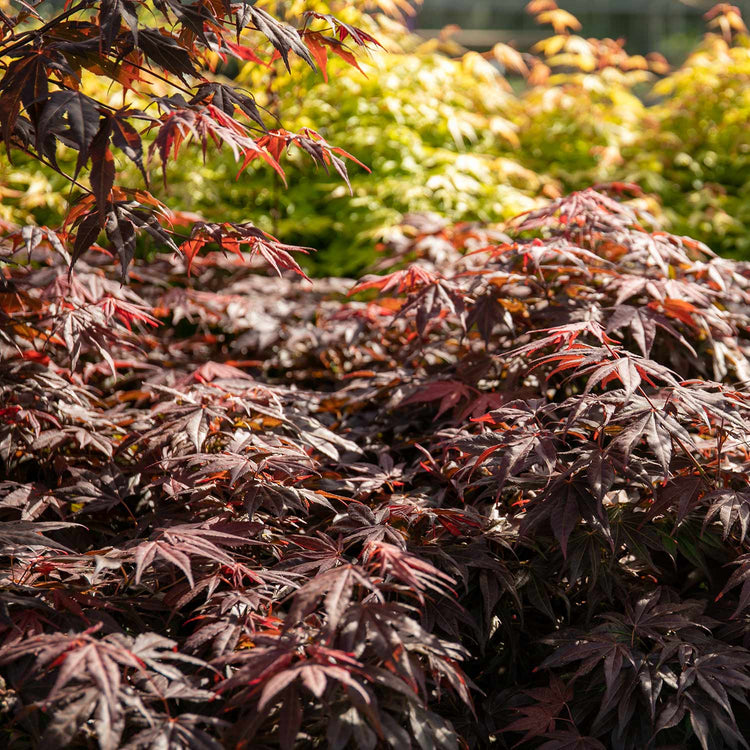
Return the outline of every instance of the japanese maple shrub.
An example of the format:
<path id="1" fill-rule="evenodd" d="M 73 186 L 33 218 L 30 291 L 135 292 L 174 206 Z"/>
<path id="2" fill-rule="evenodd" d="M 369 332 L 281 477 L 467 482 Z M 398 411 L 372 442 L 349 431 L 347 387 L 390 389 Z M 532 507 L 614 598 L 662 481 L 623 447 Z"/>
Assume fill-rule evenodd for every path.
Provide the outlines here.
<path id="1" fill-rule="evenodd" d="M 259 156 L 280 169 L 281 146 L 293 143 L 343 171 L 339 153 L 314 134 L 272 130 L 250 97 L 214 79 L 202 65 L 239 47 L 250 56 L 245 34 L 265 36 L 281 55 L 313 56 L 309 27 L 281 25 L 256 4 L 156 3 L 172 31 L 140 25 L 149 8 L 123 1 L 69 5 L 52 23 L 4 16 L 1 112 L 5 144 L 56 165 L 52 138 L 77 152 L 74 189 L 82 192 L 64 227 L 11 228 L 2 242 L 0 305 L 0 708 L 3 745 L 14 748 L 474 748 L 744 748 L 750 731 L 748 419 L 750 270 L 694 241 L 649 228 L 649 219 L 613 197 L 636 189 L 619 183 L 572 194 L 511 223 L 509 235 L 415 214 L 392 237 L 377 270 L 359 282 L 302 279 L 288 248 L 246 223 L 195 223 L 185 238 L 176 233 L 184 220 L 143 190 L 116 186 L 114 150 L 144 162 L 130 115 L 75 88 L 85 66 L 134 88 L 155 73 L 188 91 L 153 95 L 160 113 L 155 151 L 169 159 L 187 138 L 224 140 L 245 160 Z M 329 45 L 370 40 L 327 16 L 315 21 L 337 31 Z M 148 262 L 134 258 L 135 235 L 149 234 L 161 252 Z M 268 261 L 280 278 L 260 276 L 256 264 Z"/>
<path id="2" fill-rule="evenodd" d="M 4 731 L 11 746 L 190 747 L 484 747 L 745 747 L 750 660 L 746 622 L 748 602 L 747 392 L 748 270 L 690 240 L 644 229 L 631 209 L 600 192 L 585 190 L 517 220 L 515 239 L 418 215 L 390 247 L 389 273 L 352 284 L 265 279 L 233 255 L 196 255 L 189 278 L 185 259 L 171 253 L 134 267 L 128 287 L 111 280 L 115 269 L 102 254 L 83 253 L 71 274 L 49 233 L 40 238 L 36 266 L 14 262 L 26 249 L 6 246 L 2 379 L 2 486 Z"/>

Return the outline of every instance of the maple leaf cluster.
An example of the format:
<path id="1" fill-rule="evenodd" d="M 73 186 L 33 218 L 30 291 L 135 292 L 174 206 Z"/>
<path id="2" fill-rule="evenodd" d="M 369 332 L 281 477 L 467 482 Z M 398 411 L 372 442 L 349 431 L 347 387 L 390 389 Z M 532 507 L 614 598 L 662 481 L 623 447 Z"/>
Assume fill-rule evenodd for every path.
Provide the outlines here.
<path id="1" fill-rule="evenodd" d="M 131 748 L 314 747 L 542 747 L 547 748 L 746 747 L 750 677 L 750 506 L 747 426 L 750 421 L 750 269 L 691 240 L 646 229 L 647 218 L 612 197 L 628 187 L 615 185 L 573 194 L 513 221 L 506 233 L 412 215 L 384 248 L 378 267 L 362 280 L 320 279 L 311 286 L 277 256 L 278 276 L 261 276 L 239 245 L 267 257 L 266 239 L 244 226 L 198 224 L 192 241 L 221 237 L 220 249 L 199 255 L 168 252 L 132 265 L 122 286 L 112 257 L 91 248 L 80 252 L 72 272 L 63 237 L 46 228 L 24 230 L 4 241 L 0 303 L 0 539 L 0 649 L 4 740 L 12 746 Z"/>
<path id="2" fill-rule="evenodd" d="M 209 241 L 234 251 L 240 242 L 252 241 L 254 251 L 276 263 L 301 271 L 283 247 L 276 249 L 251 225 L 213 225 L 208 232 L 197 224 L 187 239 L 174 232 L 174 215 L 150 193 L 149 166 L 158 156 L 166 185 L 167 167 L 188 141 L 200 144 L 205 158 L 209 144 L 230 149 L 238 163 L 238 176 L 255 159 L 263 159 L 284 181 L 283 154 L 296 147 L 328 171 L 329 166 L 349 184 L 345 159 L 357 160 L 310 128 L 296 134 L 283 128 L 276 115 L 260 106 L 253 95 L 216 75 L 217 67 L 239 60 L 270 68 L 278 58 L 291 72 L 291 59 L 296 56 L 326 77 L 328 51 L 359 68 L 351 49 L 380 46 L 371 35 L 330 15 L 307 11 L 293 24 L 275 18 L 259 4 L 242 0 L 198 0 L 188 5 L 178 0 L 80 0 L 66 3 L 56 16 L 40 4 L 26 4 L 13 17 L 0 12 L 0 138 L 9 157 L 21 152 L 65 177 L 71 185 L 72 207 L 65 219 L 62 245 L 70 245 L 72 264 L 104 234 L 109 251 L 118 258 L 124 282 L 140 235 L 162 246 L 178 249 L 190 260 Z M 117 155 L 134 163 L 145 181 L 139 191 L 118 185 Z M 58 162 L 60 146 L 78 153 L 71 175 Z M 86 82 L 94 75 L 109 94 L 98 99 Z M 149 132 L 151 143 L 145 154 L 142 136 Z M 120 107 L 114 106 L 115 92 L 122 94 Z"/>

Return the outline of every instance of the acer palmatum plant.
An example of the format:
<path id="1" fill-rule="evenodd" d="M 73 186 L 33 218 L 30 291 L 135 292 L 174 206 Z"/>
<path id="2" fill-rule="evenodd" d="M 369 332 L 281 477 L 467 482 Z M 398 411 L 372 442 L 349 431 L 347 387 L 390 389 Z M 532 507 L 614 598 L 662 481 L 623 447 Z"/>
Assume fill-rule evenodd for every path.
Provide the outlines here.
<path id="1" fill-rule="evenodd" d="M 34 233 L 33 265 L 20 245 L 6 244 L 0 375 L 0 503 L 2 547 L 0 645 L 4 742 L 12 747 L 346 747 L 745 748 L 750 680 L 747 391 L 750 270 L 691 240 L 645 229 L 642 218 L 611 196 L 634 188 L 612 185 L 571 195 L 514 221 L 509 235 L 414 215 L 385 251 L 377 272 L 359 281 L 267 278 L 233 253 L 167 254 L 133 266 L 128 287 L 114 281 L 112 259 L 86 252 L 70 272 L 53 232 Z M 228 235 L 252 244 L 257 238 L 228 225 Z M 217 228 L 204 224 L 193 235 L 200 242 Z"/>

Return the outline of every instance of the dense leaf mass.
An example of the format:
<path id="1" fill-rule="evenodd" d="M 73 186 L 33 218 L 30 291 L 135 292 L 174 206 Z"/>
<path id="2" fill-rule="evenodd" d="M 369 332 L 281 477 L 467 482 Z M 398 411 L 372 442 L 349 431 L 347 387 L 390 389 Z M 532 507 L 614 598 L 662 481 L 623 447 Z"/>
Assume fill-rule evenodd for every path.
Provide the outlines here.
<path id="1" fill-rule="evenodd" d="M 220 231 L 225 252 L 167 254 L 127 267 L 124 287 L 109 255 L 82 249 L 72 272 L 60 236 L 46 228 L 20 232 L 4 242 L 0 371 L 0 539 L 0 654 L 4 744 L 10 747 L 192 748 L 305 747 L 743 748 L 750 723 L 750 575 L 748 470 L 750 270 L 692 240 L 646 229 L 648 220 L 611 197 L 631 187 L 614 185 L 572 194 L 515 221 L 510 236 L 468 225 L 448 226 L 430 216 L 408 216 L 372 276 L 308 282 L 287 272 L 289 251 L 240 226 L 198 226 L 191 241 L 206 243 Z M 261 257 L 276 265 L 280 277 L 257 274 Z"/>

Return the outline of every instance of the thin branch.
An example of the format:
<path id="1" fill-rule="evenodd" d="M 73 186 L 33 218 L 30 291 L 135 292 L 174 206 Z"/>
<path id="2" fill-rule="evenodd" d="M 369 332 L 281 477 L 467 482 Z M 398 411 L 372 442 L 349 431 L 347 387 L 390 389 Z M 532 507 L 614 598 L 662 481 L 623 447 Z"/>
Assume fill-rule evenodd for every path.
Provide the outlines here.
<path id="1" fill-rule="evenodd" d="M 161 75 L 148 68 L 128 60 L 128 64 L 133 67 L 158 79 L 166 83 L 176 89 L 193 97 L 194 92 L 193 91 L 178 84 L 164 76 Z"/>
<path id="2" fill-rule="evenodd" d="M 0 56 L 6 56 L 12 51 L 22 46 L 28 42 L 29 38 L 43 33 L 54 27 L 69 17 L 93 4 L 93 0 L 81 0 L 81 1 L 45 24 L 38 28 L 31 29 L 25 32 L 10 45 L 4 48 L 0 48 Z"/>
<path id="3" fill-rule="evenodd" d="M 27 147 L 19 144 L 14 144 L 14 146 L 46 166 L 52 169 L 62 176 L 72 184 L 78 187 L 87 193 L 91 193 L 91 190 L 79 182 L 74 178 L 65 172 L 56 165 L 39 154 L 31 150 Z"/>

